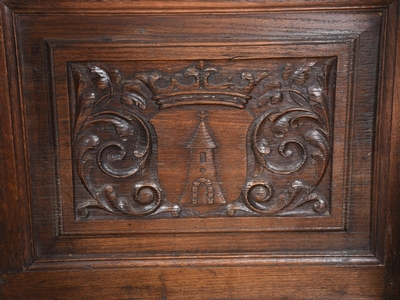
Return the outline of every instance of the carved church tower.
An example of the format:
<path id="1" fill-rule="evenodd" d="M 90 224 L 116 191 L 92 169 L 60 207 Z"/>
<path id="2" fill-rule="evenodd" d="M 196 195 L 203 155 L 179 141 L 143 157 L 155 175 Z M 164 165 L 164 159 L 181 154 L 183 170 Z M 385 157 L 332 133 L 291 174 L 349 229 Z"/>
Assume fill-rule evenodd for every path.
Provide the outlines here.
<path id="1" fill-rule="evenodd" d="M 217 171 L 214 158 L 214 150 L 217 146 L 204 120 L 208 115 L 202 110 L 199 115 L 200 121 L 187 147 L 190 151 L 190 155 L 188 175 L 186 191 L 184 193 L 180 202 L 183 204 L 200 205 L 208 205 L 225 203 L 226 202 L 220 188 L 219 184 Z"/>

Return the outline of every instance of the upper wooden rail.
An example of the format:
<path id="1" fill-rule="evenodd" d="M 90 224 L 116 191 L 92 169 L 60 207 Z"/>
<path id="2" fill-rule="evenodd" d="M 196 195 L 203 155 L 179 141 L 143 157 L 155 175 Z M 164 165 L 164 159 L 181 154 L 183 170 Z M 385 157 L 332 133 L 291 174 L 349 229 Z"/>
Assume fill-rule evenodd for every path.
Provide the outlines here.
<path id="1" fill-rule="evenodd" d="M 29 13 L 42 13 L 47 12 L 66 13 L 74 11 L 87 12 L 85 11 L 110 13 L 121 12 L 127 13 L 132 12 L 144 12 L 148 11 L 169 12 L 174 11 L 178 12 L 193 11 L 201 12 L 218 11 L 232 11 L 236 12 L 254 10 L 268 10 L 272 11 L 277 10 L 322 10 L 331 9 L 378 8 L 387 7 L 394 0 L 354 0 L 352 1 L 340 0 L 242 0 L 238 1 L 234 0 L 217 0 L 205 1 L 199 0 L 181 1 L 143 0 L 134 1 L 104 0 L 100 1 L 86 0 L 80 2 L 68 0 L 37 0 L 33 1 L 27 0 L 6 0 L 1 2 L 6 6 L 15 11 Z"/>

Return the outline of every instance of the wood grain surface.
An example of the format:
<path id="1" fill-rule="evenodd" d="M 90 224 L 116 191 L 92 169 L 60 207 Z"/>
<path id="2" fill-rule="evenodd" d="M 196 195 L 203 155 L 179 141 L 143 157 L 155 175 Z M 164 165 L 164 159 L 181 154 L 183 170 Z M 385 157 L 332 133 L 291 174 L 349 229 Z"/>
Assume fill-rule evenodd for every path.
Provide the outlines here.
<path id="1" fill-rule="evenodd" d="M 0 268 L 0 299 L 397 299 L 400 295 L 400 231 L 399 178 L 400 116 L 398 19 L 399 1 L 301 1 L 81 1 L 1 1 L 0 40 L 0 151 Z"/>
<path id="2" fill-rule="evenodd" d="M 8 281 L 3 291 L 3 298 L 8 299 L 90 299 L 96 298 L 111 299 L 186 299 L 190 298 L 201 299 L 383 299 L 383 267 L 359 267 L 356 273 L 350 268 L 337 266 L 323 267 L 279 267 L 266 268 L 255 267 L 247 268 L 218 268 L 214 267 L 206 268 L 185 268 L 151 269 L 144 268 L 129 270 L 112 270 L 94 271 L 35 273 L 18 274 L 14 276 L 4 277 Z"/>

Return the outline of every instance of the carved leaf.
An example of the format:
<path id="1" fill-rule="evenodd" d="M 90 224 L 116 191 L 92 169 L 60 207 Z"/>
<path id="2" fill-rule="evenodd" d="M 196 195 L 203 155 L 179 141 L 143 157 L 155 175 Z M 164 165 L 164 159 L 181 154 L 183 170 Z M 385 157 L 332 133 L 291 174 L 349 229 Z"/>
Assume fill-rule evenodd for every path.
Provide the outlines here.
<path id="1" fill-rule="evenodd" d="M 295 208 L 304 203 L 308 194 L 308 187 L 303 184 L 303 182 L 302 182 L 298 180 L 292 182 L 291 187 L 288 191 L 289 203 L 290 203 L 286 209 L 290 210 Z"/>
<path id="2" fill-rule="evenodd" d="M 98 89 L 106 89 L 110 84 L 110 80 L 109 76 L 106 71 L 102 69 L 95 65 L 88 65 L 88 68 L 92 71 L 90 72 L 99 76 L 95 79 L 93 81 Z"/>
<path id="3" fill-rule="evenodd" d="M 295 83 L 300 86 L 301 86 L 309 79 L 309 75 L 303 68 L 299 68 L 293 73 L 292 78 Z"/>
<path id="4" fill-rule="evenodd" d="M 117 178 L 122 178 L 130 176 L 134 174 L 143 167 L 147 159 L 150 140 L 148 131 L 146 125 L 138 118 L 133 115 L 117 113 L 110 111 L 106 111 L 95 115 L 91 117 L 85 122 L 81 129 L 82 134 L 93 128 L 99 129 L 98 125 L 110 124 L 114 127 L 116 135 L 120 141 L 109 139 L 94 149 L 99 153 L 94 156 L 93 160 L 99 159 L 98 165 L 105 174 Z M 81 147 L 82 141 L 78 141 L 78 147 Z M 126 155 L 131 152 L 134 155 Z"/>
<path id="5" fill-rule="evenodd" d="M 100 138 L 98 136 L 91 134 L 83 134 L 77 141 L 76 145 L 77 149 L 78 149 L 76 153 L 77 157 L 76 161 L 77 163 L 77 168 L 80 179 L 84 185 L 87 191 L 92 195 L 93 199 L 86 202 L 79 206 L 78 205 L 77 212 L 82 216 L 87 217 L 88 213 L 86 209 L 88 206 L 99 207 L 109 211 L 113 211 L 112 207 L 103 199 L 100 192 L 96 190 L 92 183 L 90 176 L 91 176 L 91 172 L 95 165 L 96 157 L 92 150 L 99 146 L 100 142 Z"/>
<path id="6" fill-rule="evenodd" d="M 117 84 L 121 82 L 122 78 L 122 77 L 119 70 L 117 69 L 113 69 L 109 71 L 109 76 L 112 83 Z"/>
<path id="7" fill-rule="evenodd" d="M 312 87 L 308 89 L 308 91 L 310 95 L 310 100 L 322 105 L 325 101 L 325 96 L 323 92 L 322 88 L 318 87 Z"/>
<path id="8" fill-rule="evenodd" d="M 83 104 L 82 102 L 83 106 L 82 111 L 89 108 L 92 108 L 95 102 L 95 93 L 91 92 L 92 93 L 87 93 L 82 96 Z"/>
<path id="9" fill-rule="evenodd" d="M 82 66 L 74 64 L 73 64 L 69 67 L 71 67 L 73 77 L 74 85 L 75 91 L 74 89 L 76 99 L 78 100 L 76 104 L 77 104 L 77 108 L 78 108 L 76 113 L 79 114 L 87 105 L 86 101 L 84 101 L 86 97 L 82 97 L 83 92 L 86 88 L 87 87 L 87 83 L 84 78 L 82 72 Z"/>
<path id="10" fill-rule="evenodd" d="M 281 102 L 283 97 L 281 92 L 277 92 L 273 94 L 270 99 L 271 103 L 272 105 L 273 103 L 273 105 L 278 103 Z"/>
<path id="11" fill-rule="evenodd" d="M 302 125 L 306 123 L 315 123 L 320 124 L 322 123 L 319 117 L 315 113 L 306 111 L 304 112 L 300 112 L 289 120 L 289 124 L 290 128 L 295 128 Z"/>
<path id="12" fill-rule="evenodd" d="M 93 91 L 88 91 L 87 89 L 88 83 L 85 81 L 84 72 L 88 70 L 86 68 L 76 64 L 71 64 L 72 75 L 73 75 L 75 97 L 76 101 L 76 106 L 74 118 L 74 124 L 77 128 L 82 124 L 83 120 L 90 114 L 90 110 L 94 105 L 96 96 Z"/>
<path id="13" fill-rule="evenodd" d="M 100 141 L 99 137 L 95 135 L 91 134 L 92 135 L 85 135 L 81 136 L 79 140 L 77 142 L 78 147 L 79 145 L 78 152 L 78 157 L 83 159 L 85 153 L 89 150 L 90 150 L 99 145 Z M 83 160 L 83 162 L 85 162 L 84 159 Z"/>
<path id="14" fill-rule="evenodd" d="M 308 63 L 306 66 L 304 66 L 300 67 L 294 71 L 291 77 L 294 83 L 300 86 L 302 86 L 310 77 L 310 75 L 308 73 L 313 66 L 318 62 L 316 61 Z"/>
<path id="15" fill-rule="evenodd" d="M 290 95 L 292 100 L 297 104 L 302 107 L 304 107 L 309 108 L 310 106 L 307 96 L 308 95 L 304 95 L 303 92 L 293 89 L 292 88 L 289 92 Z"/>
<path id="16" fill-rule="evenodd" d="M 288 79 L 289 81 L 290 76 L 291 76 L 294 70 L 294 66 L 292 64 L 288 63 L 284 66 L 282 73 L 282 78 L 287 81 Z"/>
<path id="17" fill-rule="evenodd" d="M 147 106 L 146 103 L 146 99 L 144 94 L 141 90 L 141 89 L 140 85 L 132 83 L 131 85 L 125 85 L 123 89 L 123 94 L 121 97 L 122 102 L 127 106 L 131 106 L 136 105 L 142 109 L 143 110 L 145 110 Z"/>
<path id="18" fill-rule="evenodd" d="M 283 137 L 287 131 L 291 128 L 296 128 L 303 123 L 308 122 L 314 122 L 320 123 L 319 117 L 315 114 L 307 109 L 303 108 L 291 108 L 281 112 L 274 112 L 268 115 L 268 120 L 274 123 L 270 127 L 271 132 L 273 132 L 276 137 Z"/>
<path id="19" fill-rule="evenodd" d="M 133 131 L 132 129 L 127 123 L 116 120 L 112 120 L 111 122 L 113 123 L 116 129 L 117 134 L 120 140 L 121 139 L 122 141 L 126 141 L 133 135 Z"/>
<path id="20" fill-rule="evenodd" d="M 115 128 L 118 138 L 123 141 L 127 141 L 129 137 L 133 136 L 133 130 L 129 123 L 125 120 L 121 118 L 118 118 L 110 114 L 102 114 L 100 115 L 95 115 L 95 118 L 90 119 L 90 120 L 86 126 L 88 126 L 94 123 L 111 123 Z"/>
<path id="21" fill-rule="evenodd" d="M 269 76 L 269 73 L 265 71 L 258 73 L 257 74 L 255 80 L 256 82 L 254 83 L 258 84 L 260 81 Z"/>
<path id="22" fill-rule="evenodd" d="M 324 128 L 328 131 L 329 131 L 329 127 L 328 108 L 327 97 L 323 88 L 319 87 L 312 87 L 308 89 L 310 96 L 311 103 L 312 109 L 321 119 L 321 122 Z"/>
<path id="23" fill-rule="evenodd" d="M 305 140 L 309 142 L 313 147 L 318 148 L 311 155 L 314 166 L 316 170 L 316 174 L 317 182 L 316 184 L 318 184 L 326 170 L 328 164 L 330 147 L 326 135 L 322 131 L 317 129 L 313 129 L 306 132 L 304 136 Z"/>
<path id="24" fill-rule="evenodd" d="M 282 85 L 281 82 L 277 81 L 274 81 L 264 84 L 265 91 L 262 95 L 258 97 L 258 106 L 261 107 L 267 104 L 267 103 L 276 104 L 282 101 L 283 97 L 281 90 Z"/>
<path id="25" fill-rule="evenodd" d="M 299 180 L 292 181 L 291 188 L 287 192 L 287 196 L 285 196 L 289 198 L 288 205 L 281 211 L 287 211 L 292 210 L 308 202 L 314 201 L 313 210 L 318 213 L 324 212 L 327 208 L 327 203 L 325 199 L 321 197 L 316 193 L 311 193 L 312 189 Z"/>
<path id="26" fill-rule="evenodd" d="M 262 138 L 261 140 L 257 141 L 256 146 L 259 153 L 264 154 L 269 154 L 271 151 L 270 146 L 269 148 L 268 143 L 266 139 Z"/>

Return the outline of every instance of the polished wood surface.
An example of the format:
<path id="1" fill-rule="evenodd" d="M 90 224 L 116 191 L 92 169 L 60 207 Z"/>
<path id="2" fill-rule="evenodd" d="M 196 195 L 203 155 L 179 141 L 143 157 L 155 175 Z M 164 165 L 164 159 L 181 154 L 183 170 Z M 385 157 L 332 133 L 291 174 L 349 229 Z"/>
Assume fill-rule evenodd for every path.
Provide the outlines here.
<path id="1" fill-rule="evenodd" d="M 398 5 L 398 1 L 241 1 L 124 2 L 116 1 L 35 1 L 2 1 L 0 65 L 2 89 L 1 113 L 1 267 L 0 296 L 5 299 L 250 299 L 397 299 L 399 295 L 399 167 L 399 86 Z"/>
<path id="2" fill-rule="evenodd" d="M 219 299 L 348 299 L 383 299 L 383 269 L 378 267 L 359 267 L 356 273 L 349 268 L 338 266 L 305 266 L 301 269 L 297 266 L 286 266 L 262 267 L 258 266 L 244 267 L 221 267 L 209 266 L 205 268 L 169 268 L 165 269 L 143 268 L 124 270 L 104 270 L 51 272 L 46 274 L 42 272 L 28 273 L 24 275 L 19 274 L 4 277 L 9 287 L 5 289 L 2 295 L 6 299 L 92 299 L 96 298 L 109 299 Z"/>

